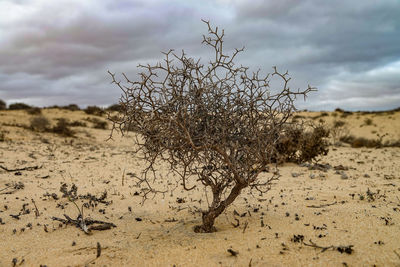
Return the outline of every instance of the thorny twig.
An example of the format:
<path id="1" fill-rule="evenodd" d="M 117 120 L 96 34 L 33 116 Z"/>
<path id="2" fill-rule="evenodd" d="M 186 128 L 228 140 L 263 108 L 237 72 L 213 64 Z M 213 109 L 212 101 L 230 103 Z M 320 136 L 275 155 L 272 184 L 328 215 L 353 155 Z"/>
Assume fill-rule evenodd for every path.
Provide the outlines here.
<path id="1" fill-rule="evenodd" d="M 325 247 L 321 246 L 320 246 L 315 243 L 310 239 L 310 241 L 309 239 L 310 244 L 308 244 L 303 241 L 301 242 L 306 246 L 308 246 L 316 248 L 322 249 L 321 252 L 324 252 L 329 249 L 336 250 L 340 252 L 341 253 L 352 254 L 354 245 L 342 246 L 335 246 L 333 245 Z"/>
<path id="2" fill-rule="evenodd" d="M 1 165 L 0 164 L 0 168 L 8 172 L 25 171 L 25 170 L 29 171 L 36 170 L 42 168 L 42 166 L 33 166 L 21 168 L 12 169 L 8 169 L 8 168 Z"/>
<path id="3" fill-rule="evenodd" d="M 3 191 L 8 190 L 6 189 L 12 188 L 13 190 L 5 192 L 0 193 L 0 195 L 3 194 L 11 194 L 17 191 L 17 190 L 24 189 L 25 185 L 21 182 L 16 182 L 18 183 L 12 182 L 11 184 L 7 183 L 5 188 L 1 189 L 0 192 Z"/>
<path id="4" fill-rule="evenodd" d="M 331 203 L 324 204 L 318 205 L 309 205 L 306 207 L 313 208 L 321 208 L 334 205 L 338 203 L 336 200 L 335 202 Z"/>

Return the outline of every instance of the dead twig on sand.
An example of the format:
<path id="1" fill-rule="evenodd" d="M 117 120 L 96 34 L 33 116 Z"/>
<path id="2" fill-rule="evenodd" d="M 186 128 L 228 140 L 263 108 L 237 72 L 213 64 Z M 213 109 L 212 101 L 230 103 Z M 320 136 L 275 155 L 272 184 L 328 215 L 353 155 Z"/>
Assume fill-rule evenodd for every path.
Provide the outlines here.
<path id="1" fill-rule="evenodd" d="M 52 217 L 53 221 L 54 220 L 60 221 L 66 224 L 69 224 L 74 225 L 79 228 L 85 232 L 85 234 L 91 234 L 92 229 L 93 230 L 107 230 L 117 226 L 116 225 L 112 223 L 100 221 L 98 220 L 93 220 L 89 218 L 84 218 L 83 209 L 83 204 L 81 208 L 81 210 L 78 206 L 74 200 L 71 196 L 72 195 L 68 195 L 68 199 L 75 205 L 78 210 L 79 214 L 75 220 L 69 217 L 68 215 L 64 214 L 65 219 L 67 220 L 60 218 L 56 217 Z M 89 228 L 88 225 L 93 225 Z M 97 224 L 95 225 L 92 224 Z"/>
<path id="2" fill-rule="evenodd" d="M 308 246 L 320 249 L 322 249 L 321 252 L 324 252 L 329 249 L 336 250 L 340 252 L 340 253 L 353 254 L 351 253 L 355 250 L 352 249 L 353 245 L 343 246 L 335 246 L 333 245 L 325 247 L 324 246 L 320 246 L 315 243 L 310 239 L 310 241 L 309 239 L 310 244 L 308 244 L 303 241 L 301 242 L 306 246 Z"/>
<path id="3" fill-rule="evenodd" d="M 336 200 L 335 202 L 326 204 L 322 204 L 317 206 L 315 205 L 311 205 L 305 207 L 312 208 L 321 208 L 334 205 L 338 203 Z"/>
<path id="4" fill-rule="evenodd" d="M 59 221 L 63 223 L 73 225 L 79 228 L 85 232 L 87 234 L 91 234 L 92 229 L 93 230 L 107 230 L 117 226 L 113 223 L 96 220 L 93 220 L 89 218 L 87 218 L 83 219 L 80 213 L 77 218 L 78 219 L 73 219 L 67 215 L 63 214 L 66 219 L 55 217 L 54 216 L 50 219 L 54 220 Z"/>
<path id="5" fill-rule="evenodd" d="M 11 183 L 7 183 L 5 188 L 1 189 L 0 188 L 0 193 L 1 191 L 0 196 L 2 194 L 11 194 L 18 190 L 23 189 L 24 189 L 25 186 L 24 185 L 22 182 L 18 182 L 18 183 L 13 182 L 10 184 Z M 8 189 L 10 188 L 12 189 L 11 191 L 3 192 L 2 191 L 4 191 Z"/>
<path id="6" fill-rule="evenodd" d="M 239 252 L 229 248 L 227 251 L 228 252 L 233 256 L 236 257 L 239 253 Z"/>
<path id="7" fill-rule="evenodd" d="M 32 203 L 34 204 L 35 210 L 35 216 L 36 218 L 40 216 L 40 213 L 34 200 L 35 199 L 31 199 Z"/>
<path id="8" fill-rule="evenodd" d="M 101 253 L 101 246 L 99 242 L 97 242 L 97 251 L 96 258 L 100 257 Z"/>
<path id="9" fill-rule="evenodd" d="M 33 166 L 21 168 L 13 169 L 8 169 L 7 167 L 0 165 L 0 168 L 8 172 L 24 171 L 28 171 L 37 170 L 42 168 L 42 166 Z"/>
<path id="10" fill-rule="evenodd" d="M 395 250 L 392 251 L 399 257 L 400 260 L 400 254 Z"/>

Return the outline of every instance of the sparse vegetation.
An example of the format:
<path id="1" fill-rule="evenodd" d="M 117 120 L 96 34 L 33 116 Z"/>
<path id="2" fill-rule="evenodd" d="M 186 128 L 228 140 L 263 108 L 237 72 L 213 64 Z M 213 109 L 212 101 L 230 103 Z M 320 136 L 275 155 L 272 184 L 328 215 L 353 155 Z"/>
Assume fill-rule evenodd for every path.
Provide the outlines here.
<path id="1" fill-rule="evenodd" d="M 201 65 L 200 61 L 187 57 L 185 53 L 178 55 L 170 51 L 165 54 L 166 60 L 153 66 L 147 65 L 138 65 L 144 70 L 139 81 L 131 81 L 125 76 L 127 85 L 122 83 L 111 73 L 113 81 L 124 93 L 121 103 L 123 108 L 119 118 L 113 121 L 116 129 L 123 131 L 132 126 L 139 135 L 136 141 L 148 165 L 137 179 L 139 184 L 146 183 L 146 188 L 143 192 L 143 201 L 151 194 L 161 192 L 150 183 L 159 178 L 155 169 L 158 160 L 166 162 L 171 170 L 177 174 L 184 189 L 189 190 L 202 186 L 211 200 L 206 209 L 202 211 L 202 224 L 194 228 L 196 232 L 213 232 L 215 219 L 238 197 L 244 188 L 248 187 L 262 194 L 268 192 L 273 181 L 278 180 L 279 174 L 271 164 L 286 157 L 287 150 L 279 150 L 276 144 L 283 141 L 287 129 L 297 132 L 297 125 L 289 125 L 288 120 L 294 110 L 294 99 L 298 96 L 304 96 L 312 90 L 310 87 L 302 91 L 291 91 L 288 85 L 289 80 L 288 73 L 280 73 L 275 67 L 272 75 L 261 76 L 259 72 L 249 74 L 248 68 L 234 64 L 233 60 L 243 49 L 237 50 L 229 57 L 223 50 L 223 39 L 224 33 L 212 28 L 207 21 L 209 36 L 203 38 L 203 43 L 213 48 L 215 56 L 208 66 Z M 326 136 L 325 130 L 317 127 L 311 132 L 301 132 L 299 144 L 290 144 L 294 150 L 300 149 L 300 160 L 308 160 L 325 151 L 320 144 L 308 143 L 313 138 L 319 140 Z M 282 90 L 273 91 L 269 87 L 270 78 L 279 78 L 282 82 Z M 258 175 L 263 172 L 268 172 L 261 181 Z"/>

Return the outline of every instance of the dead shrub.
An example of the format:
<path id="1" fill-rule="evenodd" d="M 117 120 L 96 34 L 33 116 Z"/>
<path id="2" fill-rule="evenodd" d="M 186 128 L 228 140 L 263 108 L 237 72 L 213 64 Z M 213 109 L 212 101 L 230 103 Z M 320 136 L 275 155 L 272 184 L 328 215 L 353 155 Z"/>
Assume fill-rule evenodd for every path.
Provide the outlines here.
<path id="1" fill-rule="evenodd" d="M 30 121 L 30 129 L 34 131 L 36 131 L 43 132 L 48 130 L 50 125 L 50 122 L 46 117 L 42 116 L 35 116 L 37 117 L 33 117 Z"/>
<path id="2" fill-rule="evenodd" d="M 209 36 L 203 36 L 203 43 L 212 48 L 215 55 L 206 66 L 183 53 L 178 55 L 171 50 L 165 53 L 165 60 L 155 65 L 138 65 L 143 70 L 138 81 L 132 81 L 124 75 L 125 82 L 121 82 L 110 72 L 113 82 L 124 92 L 121 101 L 122 110 L 119 117 L 113 120 L 114 125 L 113 130 L 119 130 L 123 132 L 132 127 L 137 133 L 135 141 L 148 165 L 139 176 L 135 177 L 140 185 L 146 185 L 142 190 L 144 202 L 150 194 L 165 192 L 158 187 L 156 180 L 161 178 L 156 169 L 158 161 L 165 162 L 172 172 L 179 176 L 179 182 L 185 190 L 192 190 L 198 187 L 204 187 L 205 196 L 210 196 L 210 201 L 202 212 L 202 224 L 194 228 L 195 232 L 213 232 L 215 219 L 248 187 L 262 195 L 269 191 L 273 181 L 278 180 L 279 174 L 274 163 L 285 151 L 278 151 L 276 145 L 284 137 L 282 133 L 288 126 L 288 120 L 295 110 L 294 99 L 299 96 L 305 97 L 313 88 L 293 91 L 288 87 L 289 78 L 288 73 L 280 73 L 275 67 L 273 73 L 263 76 L 259 72 L 249 73 L 248 68 L 234 63 L 235 56 L 244 49 L 237 49 L 229 56 L 223 49 L 224 33 L 212 28 L 207 21 Z M 301 149 L 301 160 L 315 156 L 308 153 L 311 148 L 295 145 L 296 149 Z M 277 90 L 269 88 L 270 79 L 282 80 L 282 88 Z M 316 132 L 304 135 L 301 144 L 315 136 L 321 135 L 320 130 Z M 263 172 L 267 172 L 261 180 L 258 175 Z"/>
<path id="3" fill-rule="evenodd" d="M 330 129 L 330 133 L 334 144 L 338 144 L 339 141 L 349 135 L 349 131 L 350 132 L 347 126 L 345 121 L 339 120 L 335 120 L 333 123 L 332 127 Z"/>

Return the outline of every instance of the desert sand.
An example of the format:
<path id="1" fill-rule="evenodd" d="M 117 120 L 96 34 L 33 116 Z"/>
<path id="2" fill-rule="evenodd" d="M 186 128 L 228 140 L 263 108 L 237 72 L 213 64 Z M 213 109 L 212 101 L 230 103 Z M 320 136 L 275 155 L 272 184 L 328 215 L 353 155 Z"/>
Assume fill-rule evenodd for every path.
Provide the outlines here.
<path id="1" fill-rule="evenodd" d="M 41 112 L 54 123 L 57 118 L 86 122 L 88 127 L 73 127 L 77 138 L 66 138 L 53 133 L 36 132 L 20 126 L 28 125 L 32 116 L 23 111 L 0 111 L 0 130 L 4 135 L 4 141 L 0 142 L 0 190 L 0 266 L 249 266 L 400 266 L 400 147 L 368 148 L 355 148 L 340 143 L 330 146 L 328 155 L 318 158 L 318 164 L 285 164 L 279 166 L 281 177 L 267 194 L 262 196 L 246 191 L 216 220 L 217 232 L 207 234 L 193 233 L 193 227 L 201 222 L 199 210 L 207 205 L 202 188 L 187 192 L 176 186 L 177 180 L 163 164 L 158 167 L 164 180 L 156 188 L 170 187 L 173 191 L 150 198 L 142 206 L 135 177 L 146 164 L 135 153 L 131 133 L 124 137 L 117 134 L 109 141 L 110 129 L 93 129 L 87 119 L 95 117 L 80 111 L 46 109 Z M 296 115 L 322 120 L 329 126 L 336 120 L 344 121 L 350 134 L 360 137 L 372 138 L 386 134 L 383 140 L 400 140 L 400 112 L 384 113 L 355 113 L 344 115 L 339 112 L 302 112 Z M 53 217 L 65 219 L 64 213 L 75 220 L 79 213 L 77 207 L 59 191 L 63 183 L 70 189 L 75 183 L 78 196 L 95 196 L 90 205 L 83 208 L 83 217 L 113 223 L 116 227 L 106 230 L 93 230 L 87 235 L 79 228 L 53 219 Z M 82 197 L 75 202 L 79 208 L 90 199 Z M 98 201 L 106 191 L 106 197 Z"/>

